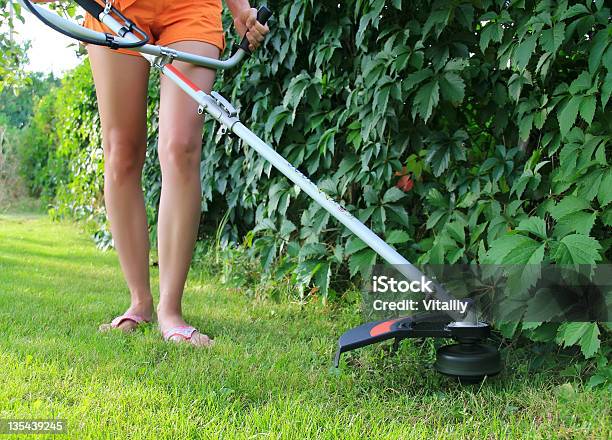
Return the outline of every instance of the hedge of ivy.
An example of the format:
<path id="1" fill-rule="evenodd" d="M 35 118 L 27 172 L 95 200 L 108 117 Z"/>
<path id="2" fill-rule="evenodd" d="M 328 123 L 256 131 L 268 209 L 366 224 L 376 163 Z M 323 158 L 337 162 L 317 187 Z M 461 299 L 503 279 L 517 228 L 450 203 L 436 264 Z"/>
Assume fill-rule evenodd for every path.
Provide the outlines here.
<path id="1" fill-rule="evenodd" d="M 412 261 L 423 263 L 537 264 L 542 262 L 595 264 L 611 262 L 612 170 L 609 163 L 612 122 L 609 104 L 612 87 L 612 29 L 609 6 L 603 1 L 451 1 L 353 0 L 329 2 L 269 1 L 276 14 L 264 50 L 239 70 L 221 75 L 216 88 L 239 106 L 243 121 L 323 188 Z M 222 232 L 224 241 L 244 243 L 273 277 L 293 276 L 299 286 L 317 286 L 320 296 L 335 295 L 335 280 L 358 276 L 376 261 L 376 255 L 260 158 L 234 138 L 221 134 L 210 121 L 206 126 L 201 167 L 203 187 L 203 224 L 215 227 L 227 212 Z M 70 158 L 70 176 L 60 188 L 57 210 L 97 219 L 99 241 L 108 240 L 101 200 L 101 152 L 93 90 L 84 66 L 65 79 L 56 127 L 62 128 L 57 153 Z M 608 362 L 610 330 L 607 323 L 530 324 L 499 325 L 507 337 L 521 331 L 532 339 L 579 346 L 586 358 L 597 357 L 600 368 L 595 384 L 612 375 Z M 149 147 L 144 182 L 153 233 L 160 188 L 160 177 L 155 150 L 157 84 L 151 84 Z"/>

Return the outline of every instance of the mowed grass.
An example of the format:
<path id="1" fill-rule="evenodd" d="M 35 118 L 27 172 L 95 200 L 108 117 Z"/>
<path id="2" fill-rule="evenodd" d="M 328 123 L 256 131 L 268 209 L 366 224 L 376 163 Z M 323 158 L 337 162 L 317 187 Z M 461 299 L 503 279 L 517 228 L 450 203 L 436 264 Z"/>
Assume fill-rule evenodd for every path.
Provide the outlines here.
<path id="1" fill-rule="evenodd" d="M 0 214 L 0 418 L 66 418 L 69 438 L 152 438 L 156 439 L 219 438 L 336 438 L 340 439 L 521 438 L 610 438 L 610 395 L 604 391 L 588 390 L 548 373 L 530 371 L 527 361 L 505 352 L 506 368 L 500 377 L 467 388 L 432 371 L 433 345 L 406 340 L 397 355 L 387 355 L 384 345 L 370 347 L 349 355 L 338 371 L 330 367 L 337 337 L 346 329 L 360 322 L 357 315 L 316 305 L 302 306 L 294 303 L 252 299 L 192 270 L 183 307 L 189 321 L 216 338 L 214 349 L 198 349 L 164 343 L 153 324 L 132 334 L 99 334 L 97 326 L 124 311 L 129 302 L 115 252 L 99 252 L 75 223 L 54 223 L 42 215 Z M 156 286 L 157 271 L 152 267 L 153 282 Z"/>

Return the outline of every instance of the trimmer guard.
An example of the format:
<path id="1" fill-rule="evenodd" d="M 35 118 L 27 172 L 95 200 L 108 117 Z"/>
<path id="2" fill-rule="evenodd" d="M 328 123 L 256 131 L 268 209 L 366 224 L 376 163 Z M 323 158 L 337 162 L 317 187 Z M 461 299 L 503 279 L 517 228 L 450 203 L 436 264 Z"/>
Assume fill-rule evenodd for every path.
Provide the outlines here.
<path id="1" fill-rule="evenodd" d="M 340 359 L 342 353 L 393 338 L 398 342 L 403 339 L 407 338 L 433 336 L 445 336 L 445 329 L 447 324 L 451 322 L 451 318 L 445 315 L 436 315 L 428 314 L 408 317 L 397 318 L 366 323 L 345 332 L 338 340 L 338 348 L 335 356 L 334 365 L 338 367 Z"/>
<path id="2" fill-rule="evenodd" d="M 400 341 L 407 338 L 432 337 L 453 338 L 462 341 L 480 340 L 489 336 L 490 328 L 488 324 L 483 323 L 467 326 L 459 326 L 448 316 L 444 314 L 422 314 L 413 316 L 397 318 L 366 323 L 345 332 L 338 340 L 338 348 L 335 356 L 334 365 L 338 368 L 340 359 L 342 353 L 386 340 L 394 338 L 396 345 Z"/>

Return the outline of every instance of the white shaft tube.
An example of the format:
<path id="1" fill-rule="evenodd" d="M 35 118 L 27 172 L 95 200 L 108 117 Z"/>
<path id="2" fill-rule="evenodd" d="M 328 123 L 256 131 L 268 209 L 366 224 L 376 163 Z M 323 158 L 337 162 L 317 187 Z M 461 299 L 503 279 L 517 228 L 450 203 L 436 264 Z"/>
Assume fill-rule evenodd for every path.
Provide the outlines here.
<path id="1" fill-rule="evenodd" d="M 388 263 L 392 265 L 409 280 L 428 279 L 425 275 L 377 235 L 335 201 L 323 192 L 319 188 L 283 157 L 241 123 L 237 122 L 231 128 L 233 132 L 273 165 L 277 169 L 305 192 L 329 213 L 363 241 Z M 433 282 L 436 298 L 446 302 L 453 298 L 437 283 Z M 450 316 L 460 321 L 464 319 L 459 313 L 448 312 Z"/>

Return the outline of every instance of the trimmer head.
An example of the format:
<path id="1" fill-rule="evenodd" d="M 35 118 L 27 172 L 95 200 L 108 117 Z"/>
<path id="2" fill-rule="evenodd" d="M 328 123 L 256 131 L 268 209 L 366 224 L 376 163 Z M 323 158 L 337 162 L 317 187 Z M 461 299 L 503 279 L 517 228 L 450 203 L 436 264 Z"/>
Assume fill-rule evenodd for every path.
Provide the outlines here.
<path id="1" fill-rule="evenodd" d="M 488 344 L 474 343 L 459 343 L 440 347 L 437 352 L 437 357 L 434 367 L 440 373 L 456 378 L 462 382 L 471 383 L 479 382 L 486 377 L 495 376 L 501 371 L 502 365 L 499 351 L 494 347 Z"/>

